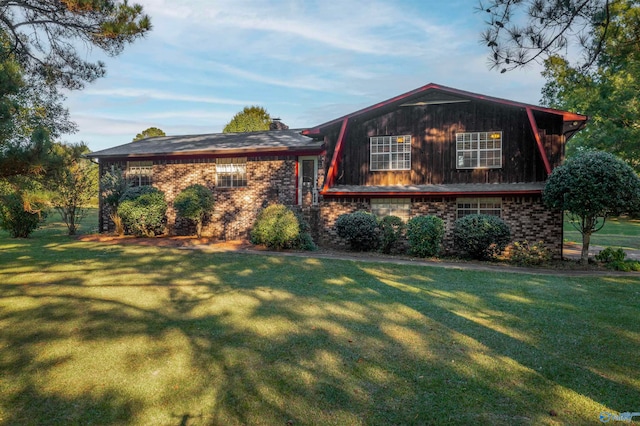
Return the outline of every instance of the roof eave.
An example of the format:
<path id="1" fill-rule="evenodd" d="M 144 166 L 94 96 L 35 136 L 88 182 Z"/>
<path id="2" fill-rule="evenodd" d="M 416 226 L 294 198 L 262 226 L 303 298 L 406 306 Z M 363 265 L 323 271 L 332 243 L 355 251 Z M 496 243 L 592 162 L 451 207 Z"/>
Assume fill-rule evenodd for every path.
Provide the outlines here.
<path id="1" fill-rule="evenodd" d="M 237 155 L 249 156 L 251 154 L 256 154 L 260 156 L 281 155 L 285 154 L 290 155 L 310 155 L 319 154 L 324 151 L 324 146 L 318 145 L 311 147 L 292 147 L 270 148 L 259 148 L 227 149 L 192 151 L 158 152 L 137 153 L 123 154 L 92 155 L 92 153 L 85 155 L 90 158 L 104 159 L 127 158 L 171 157 L 190 157 L 205 156 L 209 157 Z"/>
<path id="2" fill-rule="evenodd" d="M 542 195 L 542 189 L 532 189 L 530 190 L 513 190 L 491 191 L 345 191 L 333 190 L 321 191 L 320 194 L 326 197 L 389 197 L 403 197 L 438 196 L 442 197 L 461 196 L 481 196 L 485 197 L 490 196 L 523 196 Z"/>

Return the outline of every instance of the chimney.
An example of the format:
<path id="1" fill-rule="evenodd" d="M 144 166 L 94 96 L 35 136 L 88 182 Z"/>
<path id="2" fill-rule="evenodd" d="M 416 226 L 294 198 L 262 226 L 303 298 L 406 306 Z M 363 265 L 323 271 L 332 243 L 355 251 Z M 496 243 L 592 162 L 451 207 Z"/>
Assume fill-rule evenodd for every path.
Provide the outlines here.
<path id="1" fill-rule="evenodd" d="M 285 130 L 289 129 L 289 126 L 288 126 L 282 122 L 280 118 L 273 118 L 270 124 L 270 126 L 269 130 Z"/>

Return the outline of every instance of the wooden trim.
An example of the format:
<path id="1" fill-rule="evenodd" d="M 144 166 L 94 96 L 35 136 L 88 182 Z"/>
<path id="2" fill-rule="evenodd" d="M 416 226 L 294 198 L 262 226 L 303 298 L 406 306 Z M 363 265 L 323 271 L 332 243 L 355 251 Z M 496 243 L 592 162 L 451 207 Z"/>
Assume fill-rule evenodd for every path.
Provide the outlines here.
<path id="1" fill-rule="evenodd" d="M 539 152 L 543 161 L 547 175 L 551 175 L 551 166 L 548 158 L 545 151 L 543 143 L 540 137 L 539 130 L 536 121 L 531 108 L 527 107 L 526 110 L 527 114 L 536 143 L 538 147 Z"/>
<path id="2" fill-rule="evenodd" d="M 331 162 L 328 169 L 327 178 L 323 187 L 322 192 L 327 191 L 334 184 L 335 180 L 338 170 L 338 165 L 341 159 L 342 155 L 342 151 L 344 143 L 346 136 L 348 124 L 348 118 L 345 118 L 342 123 L 341 128 L 336 145 Z"/>
<path id="3" fill-rule="evenodd" d="M 412 96 L 417 95 L 430 90 L 436 90 L 472 99 L 491 102 L 519 108 L 524 108 L 562 116 L 564 122 L 573 121 L 587 121 L 588 117 L 583 115 L 565 111 L 528 104 L 484 95 L 452 88 L 432 83 L 429 84 L 373 105 L 359 110 L 344 116 L 305 130 L 301 132 L 304 135 L 318 135 L 322 133 L 322 129 L 340 122 L 389 105 L 406 99 Z"/>
<path id="4" fill-rule="evenodd" d="M 538 195 L 542 195 L 542 190 L 516 190 L 494 191 L 479 191 L 475 192 L 463 191 L 433 192 L 415 192 L 373 191 L 355 192 L 347 191 L 333 191 L 327 192 L 324 188 L 321 194 L 325 197 L 394 197 L 398 198 L 405 197 L 442 196 L 444 197 L 455 196 L 471 196 L 475 197 L 506 196 L 517 196 Z"/>

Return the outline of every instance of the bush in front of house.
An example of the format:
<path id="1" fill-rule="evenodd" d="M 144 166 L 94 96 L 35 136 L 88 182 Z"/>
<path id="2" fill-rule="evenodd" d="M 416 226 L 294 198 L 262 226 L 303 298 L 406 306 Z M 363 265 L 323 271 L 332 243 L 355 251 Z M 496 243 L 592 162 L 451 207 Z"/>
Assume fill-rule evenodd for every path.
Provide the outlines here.
<path id="1" fill-rule="evenodd" d="M 517 241 L 513 243 L 510 255 L 510 261 L 518 265 L 525 266 L 537 266 L 549 261 L 552 257 L 551 251 L 545 245 L 543 241 L 533 242 L 525 241 Z"/>
<path id="2" fill-rule="evenodd" d="M 339 237 L 346 239 L 349 243 L 352 250 L 359 251 L 368 251 L 375 250 L 379 245 L 379 231 L 377 219 L 373 214 L 363 211 L 356 211 L 358 212 L 340 215 L 335 222 L 335 228 Z"/>
<path id="3" fill-rule="evenodd" d="M 197 184 L 193 184 L 181 191 L 176 197 L 174 201 L 174 206 L 178 215 L 195 223 L 196 227 L 196 234 L 199 239 L 202 234 L 202 227 L 211 211 L 214 204 L 214 197 L 212 191 L 203 185 Z"/>
<path id="4" fill-rule="evenodd" d="M 617 248 L 607 247 L 598 253 L 595 257 L 596 260 L 605 264 L 607 268 L 623 272 L 640 271 L 640 261 L 631 259 L 627 259 L 627 256 L 625 252 L 622 248 Z"/>
<path id="5" fill-rule="evenodd" d="M 21 194 L 16 192 L 12 192 L 0 196 L 0 228 L 8 231 L 13 238 L 27 238 L 31 233 L 37 229 L 40 224 L 46 217 L 46 210 L 39 208 L 40 205 L 33 205 L 23 198 Z"/>
<path id="6" fill-rule="evenodd" d="M 475 259 L 484 260 L 488 260 L 493 258 L 502 252 L 510 241 L 510 230 L 508 226 L 501 218 L 492 215 L 478 214 L 473 214 L 457 219 L 454 225 L 453 235 L 455 247 L 461 252 Z"/>
<path id="7" fill-rule="evenodd" d="M 252 244 L 263 244 L 269 248 L 273 249 L 300 248 L 311 249 L 315 247 L 308 233 L 302 232 L 299 220 L 295 213 L 289 208 L 281 204 L 273 204 L 260 211 L 252 230 L 250 238 Z M 305 233 L 307 236 L 300 236 Z"/>
<path id="8" fill-rule="evenodd" d="M 417 216 L 409 220 L 407 224 L 407 237 L 409 244 L 411 254 L 420 257 L 433 257 L 439 254 L 443 241 L 445 230 L 445 225 L 443 220 L 435 216 L 429 215 Z"/>
<path id="9" fill-rule="evenodd" d="M 391 253 L 393 249 L 402 236 L 405 230 L 405 225 L 401 218 L 393 215 L 389 215 L 381 218 L 378 223 L 378 226 L 380 234 L 380 252 L 387 254 Z"/>
<path id="10" fill-rule="evenodd" d="M 620 262 L 624 261 L 626 257 L 625 251 L 621 248 L 617 248 L 615 249 L 611 247 L 607 247 L 599 252 L 595 257 L 597 261 L 605 263 Z"/>
<path id="11" fill-rule="evenodd" d="M 118 213 L 121 218 L 127 233 L 140 237 L 152 237 L 164 233 L 166 221 L 167 204 L 163 192 L 151 186 L 141 186 L 128 189 L 122 196 L 118 209 Z"/>

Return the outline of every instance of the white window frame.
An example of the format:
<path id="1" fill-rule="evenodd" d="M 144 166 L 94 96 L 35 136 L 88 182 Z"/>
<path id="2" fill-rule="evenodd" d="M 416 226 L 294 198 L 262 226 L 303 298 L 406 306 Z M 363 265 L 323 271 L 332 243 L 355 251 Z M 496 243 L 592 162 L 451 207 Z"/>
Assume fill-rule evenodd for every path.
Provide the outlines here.
<path id="1" fill-rule="evenodd" d="M 148 186 L 152 185 L 153 171 L 153 161 L 127 161 L 126 179 L 130 182 L 132 186 Z"/>
<path id="2" fill-rule="evenodd" d="M 502 168 L 502 145 L 503 135 L 502 131 L 491 131 L 489 132 L 472 132 L 456 133 L 456 169 L 481 169 Z"/>
<path id="3" fill-rule="evenodd" d="M 373 198 L 370 200 L 372 213 L 379 218 L 391 215 L 401 218 L 405 223 L 410 219 L 411 200 L 408 198 Z"/>
<path id="4" fill-rule="evenodd" d="M 234 157 L 232 158 L 216 158 L 216 186 L 220 188 L 226 188 L 247 187 L 247 157 Z"/>
<path id="5" fill-rule="evenodd" d="M 457 198 L 456 203 L 457 208 L 456 210 L 458 218 L 473 214 L 482 214 L 493 215 L 501 218 L 502 210 L 502 198 L 498 197 L 480 197 L 478 198 Z"/>
<path id="6" fill-rule="evenodd" d="M 396 136 L 378 136 L 370 137 L 370 171 L 390 171 L 411 170 L 411 135 L 398 135 Z"/>

